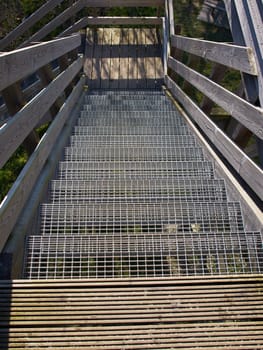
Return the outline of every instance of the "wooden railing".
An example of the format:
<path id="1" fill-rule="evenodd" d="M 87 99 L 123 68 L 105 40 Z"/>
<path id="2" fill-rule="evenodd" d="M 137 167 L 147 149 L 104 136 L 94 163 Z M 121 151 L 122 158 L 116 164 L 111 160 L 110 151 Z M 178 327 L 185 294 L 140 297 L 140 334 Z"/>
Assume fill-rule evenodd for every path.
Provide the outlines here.
<path id="1" fill-rule="evenodd" d="M 105 7 L 109 8 L 118 6 L 125 7 L 159 7 L 164 5 L 165 0 L 89 0 L 77 0 L 69 7 L 59 14 L 40 29 L 20 44 L 20 48 L 30 45 L 30 43 L 45 39 L 51 32 L 61 26 L 67 21 L 76 15 L 82 10 L 89 7 Z M 64 1 L 60 0 L 48 0 L 45 4 L 26 19 L 17 27 L 4 38 L 0 42 L 0 50 L 4 50 L 10 46 L 15 40 L 23 35 L 27 31 L 33 28 L 33 27 L 38 21 L 42 19 Z M 75 32 L 86 26 L 90 19 L 84 18 L 80 18 L 75 24 L 66 29 L 61 29 L 59 36 Z"/>
<path id="2" fill-rule="evenodd" d="M 0 225 L 1 229 L 0 242 L 0 250 L 2 249 L 14 227 L 18 218 L 51 151 L 73 107 L 81 93 L 85 78 L 79 79 L 76 86 L 74 82 L 83 68 L 83 57 L 76 54 L 76 49 L 81 45 L 81 39 L 79 33 L 66 38 L 58 39 L 2 54 L 0 58 L 0 89 L 11 117 L 7 119 L 0 129 L 0 166 L 4 165 L 22 143 L 32 155 L 1 205 L 0 210 Z M 42 89 L 29 101 L 25 101 L 20 83 L 32 74 L 38 74 L 42 83 Z M 44 136 L 39 141 L 36 135 L 35 128 L 44 122 L 43 118 L 49 110 L 53 116 L 53 120 Z M 54 60 L 58 60 L 60 73 L 56 76 L 52 76 L 50 65 Z"/>
<path id="3" fill-rule="evenodd" d="M 257 195 L 259 198 L 263 199 L 263 173 L 261 168 L 252 160 L 243 151 L 224 131 L 219 128 L 205 112 L 204 104 L 200 107 L 187 93 L 185 87 L 188 83 L 204 95 L 203 102 L 205 98 L 211 103 L 219 106 L 227 112 L 251 134 L 255 136 L 258 140 L 263 140 L 263 110 L 262 108 L 230 91 L 212 79 L 216 76 L 207 77 L 194 69 L 183 63 L 182 59 L 183 55 L 177 53 L 182 51 L 193 57 L 198 57 L 211 62 L 216 66 L 220 67 L 225 66 L 235 70 L 240 71 L 252 80 L 257 80 L 260 89 L 256 92 L 261 102 L 262 96 L 260 97 L 262 74 L 262 61 L 259 60 L 257 47 L 260 47 L 260 42 L 256 42 L 254 36 L 250 46 L 236 45 L 232 44 L 214 42 L 181 36 L 172 34 L 170 37 L 171 53 L 167 59 L 168 73 L 165 77 L 165 83 L 173 95 L 183 106 L 192 119 L 210 140 L 211 142 Z M 178 77 L 183 78 L 185 83 L 180 86 L 178 82 Z M 234 1 L 238 8 L 240 6 L 241 1 Z M 166 23 L 170 22 L 169 17 Z M 169 53 L 169 44 L 167 51 Z"/>

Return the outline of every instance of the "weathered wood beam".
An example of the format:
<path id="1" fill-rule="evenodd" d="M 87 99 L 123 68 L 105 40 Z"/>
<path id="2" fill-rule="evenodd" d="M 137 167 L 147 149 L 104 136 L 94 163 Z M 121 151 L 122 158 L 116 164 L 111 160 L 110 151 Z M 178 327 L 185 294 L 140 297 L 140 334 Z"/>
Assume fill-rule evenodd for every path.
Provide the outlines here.
<path id="1" fill-rule="evenodd" d="M 1 40 L 0 41 L 0 50 L 4 50 L 7 47 L 16 39 L 21 36 L 37 22 L 41 19 L 49 12 L 59 5 L 63 0 L 47 0 L 41 7 L 28 17 L 13 30 L 9 33 Z"/>
<path id="2" fill-rule="evenodd" d="M 173 35 L 171 38 L 171 45 L 177 48 L 198 56 L 240 71 L 245 72 L 252 75 L 257 75 L 257 69 L 255 59 L 252 48 L 222 43 L 215 42 L 192 38 L 185 37 L 177 35 Z"/>
<path id="3" fill-rule="evenodd" d="M 162 23 L 162 18 L 158 17 L 87 17 L 87 25 L 161 25 Z"/>
<path id="4" fill-rule="evenodd" d="M 214 63 L 212 67 L 212 69 L 209 79 L 217 83 L 219 83 L 224 77 L 227 70 L 227 67 L 216 63 Z M 214 105 L 214 102 L 206 96 L 204 96 L 200 104 L 201 109 L 207 114 L 210 114 L 212 109 Z"/>
<path id="5" fill-rule="evenodd" d="M 198 71 L 198 66 L 199 68 L 201 58 L 198 56 L 191 54 L 190 54 L 188 58 L 187 64 L 186 65 L 191 68 L 196 70 L 197 69 Z M 192 92 L 192 85 L 189 81 L 185 80 L 184 81 L 182 87 L 182 89 L 186 92 L 184 93 L 191 94 Z"/>
<path id="6" fill-rule="evenodd" d="M 153 7 L 164 6 L 165 0 L 124 0 L 126 1 L 120 0 L 84 0 L 85 4 L 85 6 L 90 7 Z"/>
<path id="7" fill-rule="evenodd" d="M 198 89 L 213 101 L 224 109 L 261 139 L 263 139 L 263 109 L 256 107 L 243 99 L 214 82 L 180 62 L 169 56 L 168 62 L 168 66 Z"/>
<path id="8" fill-rule="evenodd" d="M 58 58 L 58 62 L 60 70 L 61 73 L 67 69 L 70 63 L 68 58 L 68 54 L 66 54 Z M 74 87 L 74 85 L 73 80 L 65 89 L 65 93 L 66 99 L 69 96 Z"/>
<path id="9" fill-rule="evenodd" d="M 250 42 L 248 45 L 244 39 L 242 27 L 243 23 L 241 24 L 234 2 L 234 0 L 224 0 L 226 10 L 231 31 L 234 43 L 241 46 L 250 46 L 251 48 Z M 246 98 L 249 102 L 254 103 L 258 100 L 258 90 L 257 77 L 250 75 L 246 73 L 242 73 L 242 77 Z"/>
<path id="10" fill-rule="evenodd" d="M 247 183 L 260 198 L 263 199 L 263 189 L 262 185 L 263 181 L 263 171 L 232 141 L 229 138 L 191 99 L 173 80 L 166 76 L 165 78 L 165 82 L 167 86 L 171 91 L 173 95 L 184 107 L 187 112 L 203 131 L 206 135 L 229 162 L 237 172 Z"/>
<path id="11" fill-rule="evenodd" d="M 26 48 L 13 51 L 9 53 L 0 54 L 0 91 L 18 81 L 33 73 L 41 67 L 81 45 L 81 38 L 79 34 L 76 34 L 69 37 L 54 40 L 44 43 L 37 44 Z"/>
<path id="12" fill-rule="evenodd" d="M 263 15 L 263 5 L 262 1 L 252 0 L 234 0 L 235 7 L 238 14 L 244 39 L 246 45 L 252 47 L 255 57 L 257 67 L 258 71 L 258 94 L 261 105 L 263 108 L 263 58 L 263 39 L 262 41 L 263 33 L 262 17 Z"/>
<path id="13" fill-rule="evenodd" d="M 0 224 L 1 228 L 0 241 L 0 251 L 2 250 L 12 231 L 20 214 L 23 209 L 26 202 L 43 167 L 51 151 L 55 144 L 57 138 L 70 114 L 73 107 L 83 88 L 84 82 L 84 78 L 79 80 L 79 82 L 61 109 L 59 113 L 40 142 L 38 147 L 32 155 L 9 192 L 6 198 L 2 203 L 0 210 Z M 79 62 L 74 62 L 75 67 L 70 69 L 70 74 L 63 73 L 63 74 L 59 80 L 63 83 L 65 78 L 66 82 L 70 81 L 79 67 Z M 52 87 L 50 92 L 55 93 L 58 87 L 54 84 Z"/>
<path id="14" fill-rule="evenodd" d="M 47 64 L 39 69 L 37 72 L 37 74 L 39 77 L 43 88 L 47 87 L 55 78 L 55 74 L 52 70 L 50 64 Z M 50 112 L 53 117 L 55 117 L 60 108 L 64 101 L 64 99 L 61 95 L 54 103 L 50 108 Z"/>
<path id="15" fill-rule="evenodd" d="M 69 68 L 58 76 L 56 79 L 51 82 L 47 88 L 40 91 L 31 101 L 0 129 L 0 166 L 4 165 L 5 163 L 30 132 L 38 123 L 44 115 L 65 89 L 81 69 L 83 66 L 83 59 L 81 56 L 78 60 L 71 64 Z"/>
<path id="16" fill-rule="evenodd" d="M 58 38 L 71 34 L 77 32 L 82 29 L 88 26 L 88 18 L 90 17 L 84 17 L 82 18 L 66 29 L 58 35 Z"/>
<path id="17" fill-rule="evenodd" d="M 167 0 L 168 2 L 169 19 L 170 29 L 170 36 L 175 34 L 175 28 L 174 13 L 173 0 Z"/>
<path id="18" fill-rule="evenodd" d="M 23 47 L 27 46 L 32 42 L 39 41 L 46 37 L 47 35 L 74 15 L 82 9 L 85 5 L 85 1 L 83 0 L 79 0 L 72 5 L 61 13 L 35 33 L 28 39 L 22 43 L 19 47 Z"/>

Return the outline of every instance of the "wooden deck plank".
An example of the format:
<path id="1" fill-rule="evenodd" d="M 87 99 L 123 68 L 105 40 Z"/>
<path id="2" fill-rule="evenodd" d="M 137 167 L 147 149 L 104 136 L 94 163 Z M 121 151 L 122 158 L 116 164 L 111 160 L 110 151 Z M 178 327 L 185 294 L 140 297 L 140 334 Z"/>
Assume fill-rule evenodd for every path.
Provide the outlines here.
<path id="1" fill-rule="evenodd" d="M 133 89 L 138 88 L 154 88 L 159 81 L 158 88 L 163 78 L 162 64 L 160 54 L 160 50 L 155 29 L 145 28 L 99 28 L 91 30 L 95 32 L 93 41 L 90 30 L 87 31 L 86 59 L 85 64 L 85 72 L 88 78 L 89 85 L 95 89 L 100 88 L 124 89 L 129 88 Z"/>
<path id="2" fill-rule="evenodd" d="M 140 89 L 145 89 L 146 87 L 146 74 L 145 57 L 146 53 L 145 38 L 145 29 L 143 28 L 142 30 L 142 28 L 138 30 L 138 41 L 139 43 L 137 53 L 138 74 L 138 83 L 137 87 Z"/>
<path id="3" fill-rule="evenodd" d="M 92 78 L 92 88 L 96 89 L 100 88 L 101 67 L 102 48 L 103 36 L 103 32 L 104 31 L 99 28 L 95 30 L 94 31 L 94 52 L 93 59 Z"/>
<path id="4" fill-rule="evenodd" d="M 110 89 L 117 89 L 119 84 L 118 82 L 120 73 L 120 41 L 121 29 L 119 28 L 112 28 L 111 33 L 112 33 L 111 38 L 111 49 L 110 70 L 110 74 L 109 85 Z"/>
<path id="5" fill-rule="evenodd" d="M 149 28 L 145 29 L 145 35 L 146 55 L 146 63 L 145 61 L 147 76 L 146 74 L 147 84 L 147 88 L 151 88 L 149 89 L 155 88 L 155 71 L 156 73 L 155 59 L 154 54 L 155 56 L 154 47 L 156 43 L 156 42 L 153 29 Z"/>
<path id="6" fill-rule="evenodd" d="M 102 46 L 101 67 L 101 75 L 100 77 L 101 83 L 100 85 L 102 89 L 107 89 L 110 87 L 109 84 L 110 77 L 111 59 L 111 42 L 112 30 L 108 28 L 101 29 L 103 32 Z"/>
<path id="7" fill-rule="evenodd" d="M 88 28 L 86 32 L 86 41 L 85 54 L 84 69 L 84 73 L 86 74 L 89 86 L 91 84 L 92 76 L 93 73 L 92 72 L 94 64 L 94 30 L 90 28 Z"/>
<path id="8" fill-rule="evenodd" d="M 138 67 L 137 62 L 137 47 L 136 49 L 137 41 L 137 33 L 135 29 L 131 28 L 128 33 L 129 33 L 129 44 L 128 48 L 129 64 L 129 69 L 128 84 L 128 88 L 133 89 L 137 88 Z"/>
<path id="9" fill-rule="evenodd" d="M 129 29 L 125 28 L 121 29 L 120 38 L 120 51 L 119 49 L 120 56 L 120 60 L 119 81 L 119 88 L 122 89 L 126 89 L 128 86 L 128 82 L 129 62 L 128 54 L 129 34 L 128 35 Z"/>

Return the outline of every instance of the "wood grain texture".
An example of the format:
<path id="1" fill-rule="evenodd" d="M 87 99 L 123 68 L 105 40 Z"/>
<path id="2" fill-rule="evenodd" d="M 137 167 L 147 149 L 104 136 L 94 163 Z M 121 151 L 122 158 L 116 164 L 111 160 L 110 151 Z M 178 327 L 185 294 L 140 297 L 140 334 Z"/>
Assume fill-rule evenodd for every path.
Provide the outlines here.
<path id="1" fill-rule="evenodd" d="M 255 60 L 254 54 L 252 48 L 222 43 L 209 41 L 181 36 L 177 35 L 173 35 L 171 38 L 171 45 L 176 48 L 190 53 L 212 61 L 243 72 L 254 75 L 258 73 Z"/>
<path id="2" fill-rule="evenodd" d="M 220 348 L 249 350 L 247 349 L 262 349 L 263 335 L 262 280 L 260 276 L 212 277 L 204 278 L 192 278 L 182 277 L 169 279 L 105 280 L 88 280 L 34 281 L 3 281 L 0 285 L 0 309 L 2 317 L 0 323 L 0 349 L 22 349 L 28 345 L 40 349 L 48 346 L 54 349 L 138 349 L 197 349 L 206 350 Z"/>
<path id="3" fill-rule="evenodd" d="M 141 88 L 158 88 L 163 80 L 163 71 L 161 59 L 161 45 L 159 44 L 155 28 L 98 28 L 96 29 L 88 29 L 87 34 L 87 39 L 84 70 L 89 80 L 89 85 L 95 89 L 101 87 L 105 88 L 120 89 L 128 87 L 132 89 Z"/>
<path id="4" fill-rule="evenodd" d="M 50 41 L 46 43 L 42 43 L 31 46 L 24 49 L 20 49 L 5 53 L 0 55 L 0 91 L 18 81 L 26 77 L 30 74 L 33 73 L 43 66 L 72 50 L 80 46 L 81 41 L 79 33 L 69 37 Z"/>
<path id="5" fill-rule="evenodd" d="M 165 2 L 165 0 L 124 0 L 126 1 L 120 0 L 84 0 L 85 6 L 90 7 L 150 7 L 163 6 Z"/>
<path id="6" fill-rule="evenodd" d="M 102 17 L 98 16 L 100 17 L 87 17 L 86 19 L 87 25 L 161 25 L 162 23 L 162 19 L 158 17 Z"/>

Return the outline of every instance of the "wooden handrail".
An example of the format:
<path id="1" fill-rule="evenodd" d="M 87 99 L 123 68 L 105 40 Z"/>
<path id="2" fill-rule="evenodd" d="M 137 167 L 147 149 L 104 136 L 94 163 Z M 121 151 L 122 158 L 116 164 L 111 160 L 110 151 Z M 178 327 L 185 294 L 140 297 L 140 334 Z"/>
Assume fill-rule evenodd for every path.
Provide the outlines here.
<path id="1" fill-rule="evenodd" d="M 171 46 L 179 49 L 212 61 L 240 71 L 245 72 L 252 75 L 258 75 L 254 54 L 252 49 L 248 47 L 233 45 L 229 44 L 191 38 L 186 37 L 177 35 L 171 35 Z"/>
<path id="2" fill-rule="evenodd" d="M 45 43 L 41 43 L 22 49 L 15 50 L 10 52 L 4 53 L 0 56 L 0 92 L 2 90 L 32 73 L 36 72 L 39 68 L 54 60 L 68 52 L 80 46 L 81 42 L 81 38 L 79 34 L 76 34 L 69 37 L 53 40 Z"/>
<path id="3" fill-rule="evenodd" d="M 87 25 L 158 25 L 162 24 L 162 18 L 158 17 L 87 17 Z"/>

